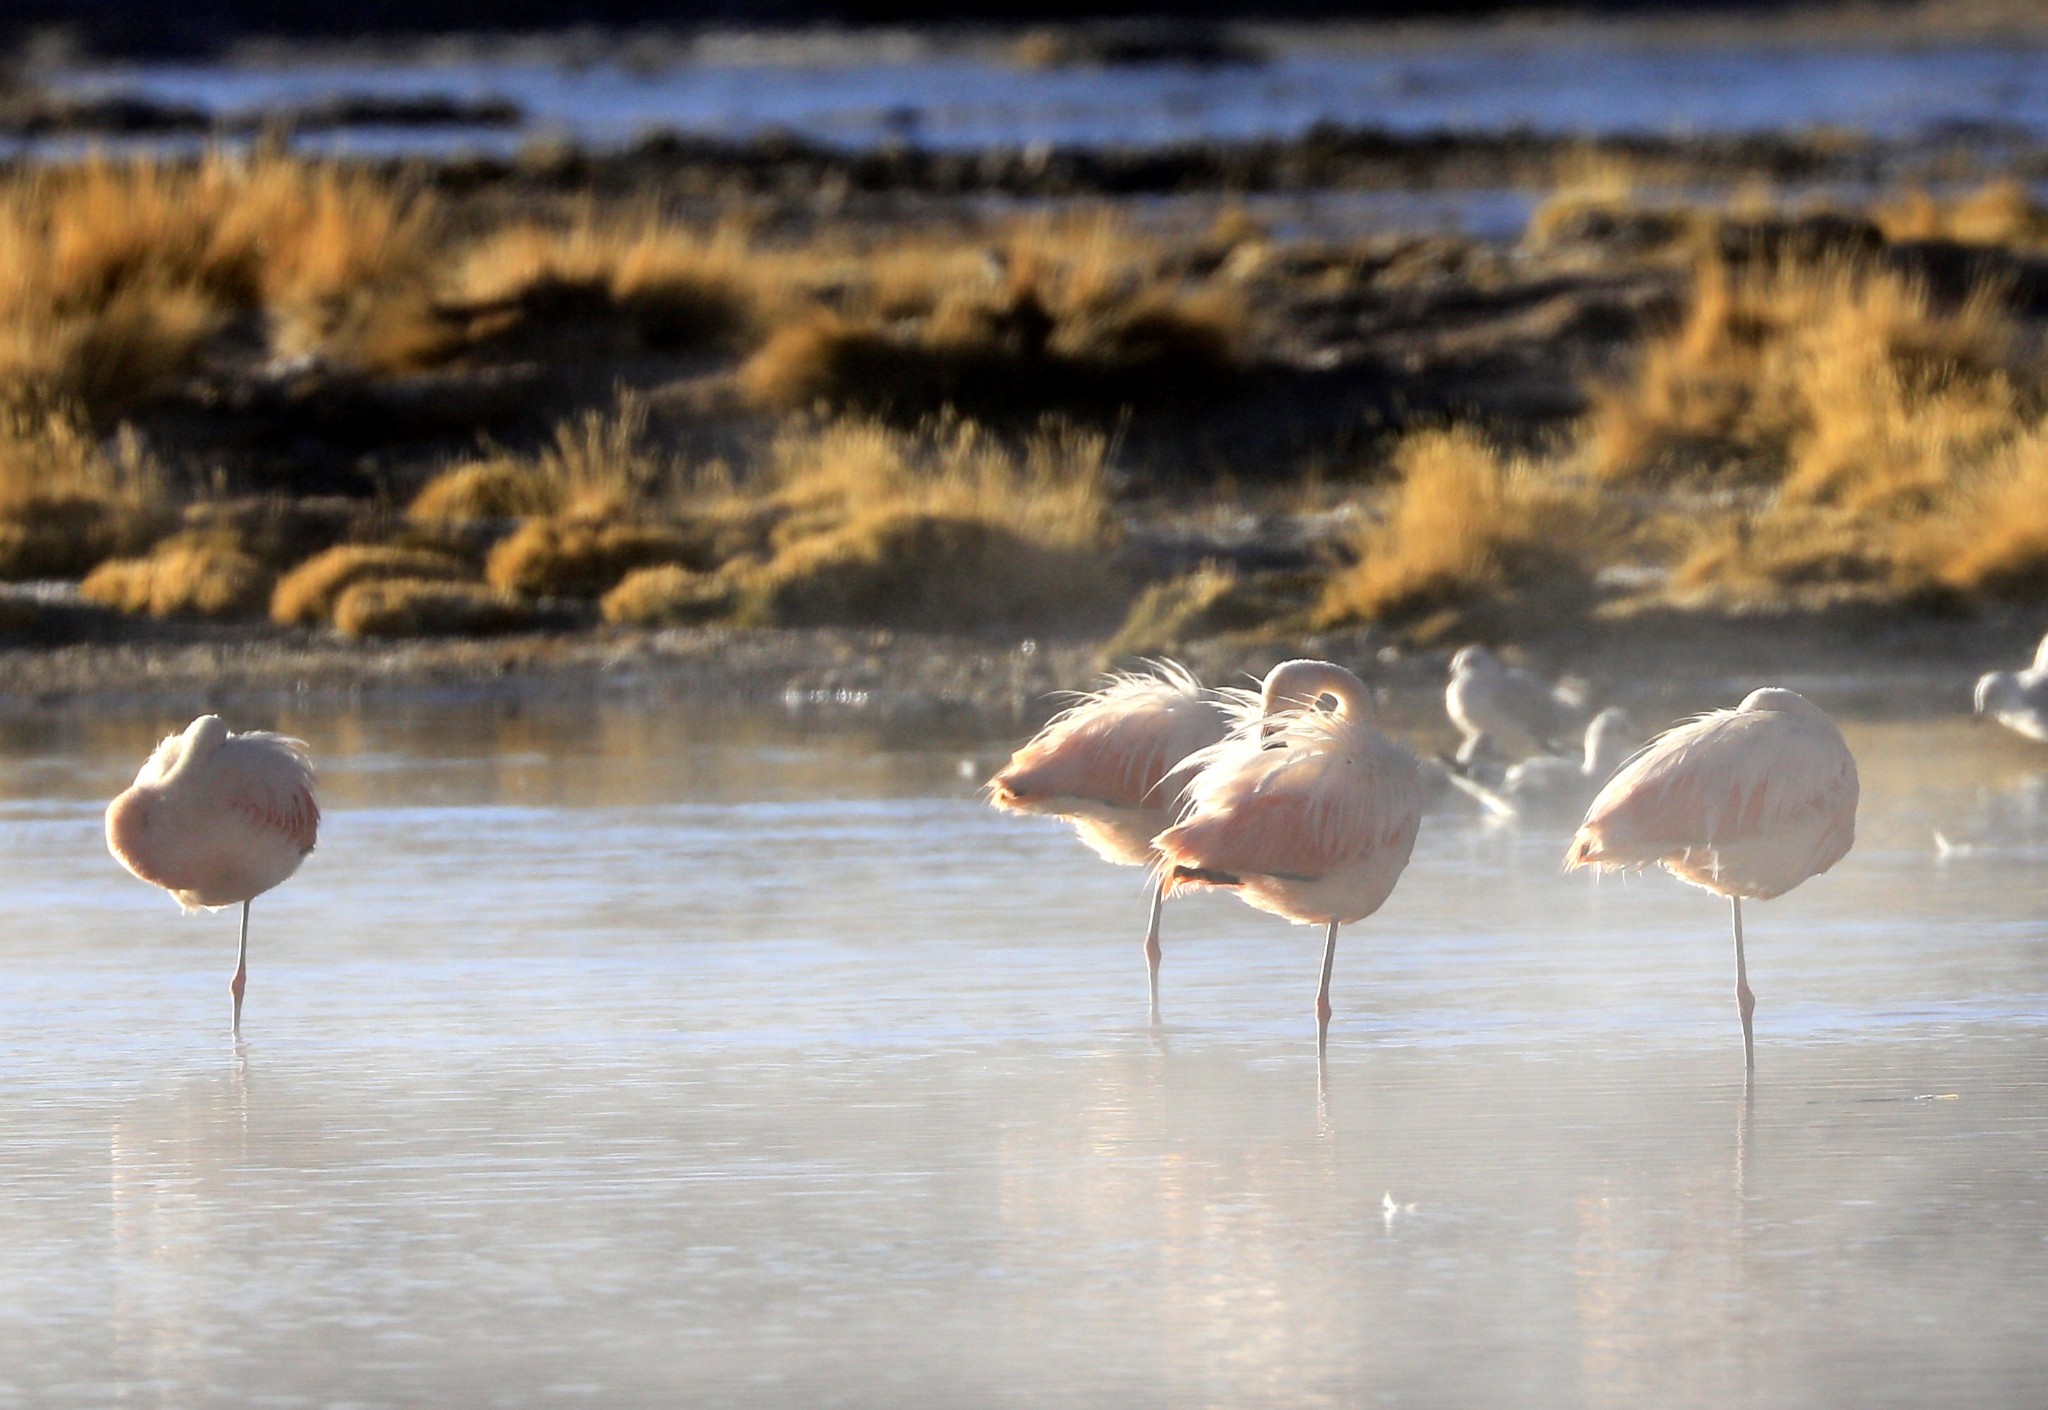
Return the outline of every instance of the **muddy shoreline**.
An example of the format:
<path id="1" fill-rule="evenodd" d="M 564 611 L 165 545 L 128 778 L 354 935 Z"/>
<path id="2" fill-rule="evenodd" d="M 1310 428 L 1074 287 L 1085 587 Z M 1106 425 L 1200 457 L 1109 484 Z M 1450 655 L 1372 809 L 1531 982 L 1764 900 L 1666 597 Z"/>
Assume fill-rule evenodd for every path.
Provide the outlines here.
<path id="1" fill-rule="evenodd" d="M 265 714 L 289 707 L 500 702 L 568 706 L 608 702 L 726 717 L 785 720 L 808 728 L 877 730 L 898 737 L 986 738 L 1033 728 L 1059 706 L 1059 692 L 1089 687 L 1107 668 L 1138 663 L 1108 655 L 1101 640 L 942 635 L 882 630 L 739 630 L 717 627 L 652 631 L 599 631 L 375 644 L 305 633 L 217 629 L 158 638 L 0 650 L 0 719 L 78 711 L 175 715 L 210 710 Z M 1870 613 L 1668 614 L 1583 626 L 1523 640 L 1508 654 L 1583 686 L 1589 699 L 1675 712 L 1706 707 L 1766 682 L 1794 686 L 1864 719 L 1966 713 L 1975 675 L 2028 659 L 2043 627 L 2042 614 L 2014 609 L 1949 619 Z M 1321 656 L 1353 665 L 1375 685 L 1392 724 L 1451 737 L 1441 719 L 1439 694 L 1451 648 L 1407 649 L 1369 628 L 1325 634 L 1211 638 L 1172 653 L 1208 680 L 1230 684 L 1296 655 Z"/>

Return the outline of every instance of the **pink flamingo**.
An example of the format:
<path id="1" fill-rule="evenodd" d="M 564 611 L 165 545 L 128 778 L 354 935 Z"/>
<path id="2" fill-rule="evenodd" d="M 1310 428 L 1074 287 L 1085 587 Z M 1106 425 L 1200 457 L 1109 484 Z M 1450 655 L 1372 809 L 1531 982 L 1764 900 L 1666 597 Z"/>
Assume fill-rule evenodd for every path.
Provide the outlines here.
<path id="1" fill-rule="evenodd" d="M 233 1029 L 237 1034 L 245 984 L 250 900 L 288 879 L 315 845 L 319 818 L 312 767 L 304 742 L 268 732 L 231 733 L 220 718 L 209 714 L 162 741 L 140 770 L 134 783 L 108 806 L 105 831 L 111 854 L 137 878 L 169 891 L 185 911 L 242 904 L 238 965 L 230 984 Z"/>
<path id="2" fill-rule="evenodd" d="M 1100 690 L 1082 694 L 1018 751 L 986 786 L 991 803 L 1001 810 L 1059 816 L 1073 823 L 1082 841 L 1105 860 L 1117 865 L 1151 865 L 1158 860 L 1150 840 L 1172 822 L 1191 770 L 1185 763 L 1189 756 L 1223 738 L 1229 726 L 1229 694 L 1205 690 L 1191 673 L 1173 662 L 1154 662 L 1154 673 L 1113 674 Z M 1166 887 L 1163 877 L 1154 890 L 1143 948 L 1147 958 L 1152 1018 L 1157 1022 L 1160 918 Z"/>
<path id="3" fill-rule="evenodd" d="M 1591 804 L 1566 856 L 1566 870 L 1589 866 L 1604 870 L 1639 869 L 1656 862 L 1684 881 L 1731 898 L 1738 998 L 1747 1071 L 1753 1071 L 1753 995 L 1747 983 L 1740 902 L 1743 898 L 1770 899 L 1825 871 L 1847 854 L 1853 842 L 1859 783 L 1855 761 L 1840 731 L 1828 715 L 1796 692 L 1768 687 L 1751 693 L 1736 709 L 1710 712 L 1672 728 L 1654 739 L 1610 780 Z"/>
<path id="4" fill-rule="evenodd" d="M 1316 1004 L 1319 1053 L 1326 1043 L 1330 1011 L 1329 991 L 1339 925 L 1369 917 L 1386 901 L 1408 861 L 1418 830 L 1424 790 L 1416 756 L 1370 727 L 1370 694 L 1358 676 L 1328 661 L 1296 660 L 1276 666 L 1265 679 L 1257 708 L 1228 738 L 1184 762 L 1196 768 L 1182 818 L 1153 841 L 1173 890 L 1195 886 L 1226 887 L 1255 908 L 1301 923 L 1328 927 Z"/>

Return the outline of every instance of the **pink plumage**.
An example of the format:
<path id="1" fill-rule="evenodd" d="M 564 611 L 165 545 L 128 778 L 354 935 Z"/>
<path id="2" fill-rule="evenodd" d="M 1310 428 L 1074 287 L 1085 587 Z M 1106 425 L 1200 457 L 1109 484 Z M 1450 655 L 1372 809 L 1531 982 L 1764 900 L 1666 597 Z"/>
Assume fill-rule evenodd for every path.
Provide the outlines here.
<path id="1" fill-rule="evenodd" d="M 1160 662 L 1153 673 L 1116 674 L 1101 689 L 1083 695 L 1040 730 L 987 785 L 990 801 L 1001 810 L 1055 815 L 1073 821 L 1085 841 L 1106 860 L 1123 865 L 1150 865 L 1154 858 L 1150 839 L 1172 820 L 1191 771 L 1187 757 L 1223 738 L 1230 721 L 1227 702 L 1173 662 Z"/>
<path id="2" fill-rule="evenodd" d="M 1229 737 L 1185 761 L 1195 769 L 1182 818 L 1153 841 L 1174 887 L 1225 886 L 1253 907 L 1298 922 L 1328 926 L 1323 983 L 1318 996 L 1319 1023 L 1327 1028 L 1329 975 L 1338 925 L 1364 919 L 1385 904 L 1408 861 L 1419 829 L 1423 791 L 1418 763 L 1411 752 L 1372 729 L 1369 693 L 1356 676 L 1331 662 L 1293 661 L 1274 668 L 1264 683 L 1259 710 L 1250 711 Z"/>
<path id="3" fill-rule="evenodd" d="M 1567 856 L 1567 868 L 1634 869 L 1657 863 L 1693 884 L 1726 895 L 1768 900 L 1833 867 L 1852 847 L 1859 786 L 1855 762 L 1837 727 L 1827 715 L 1795 692 L 1767 688 L 1753 693 L 1736 709 L 1712 712 L 1663 733 L 1614 775 L 1592 803 Z"/>
<path id="4" fill-rule="evenodd" d="M 1855 761 L 1838 727 L 1824 712 L 1796 692 L 1768 687 L 1751 693 L 1737 708 L 1705 714 L 1661 734 L 1618 771 L 1594 800 L 1566 855 L 1566 869 L 1632 870 L 1658 864 L 1689 883 L 1730 897 L 1737 972 L 1736 989 L 1748 1070 L 1754 1069 L 1753 1013 L 1755 1001 L 1747 981 L 1740 901 L 1776 897 L 1838 863 L 1853 846 L 1859 783 Z"/>
<path id="5" fill-rule="evenodd" d="M 138 774 L 134 784 L 111 802 L 105 817 L 109 852 L 136 877 L 169 892 L 187 910 L 243 904 L 241 955 L 231 987 L 237 1026 L 245 981 L 248 902 L 289 878 L 316 844 L 320 818 L 311 763 L 302 741 L 264 732 L 232 734 L 218 717 L 207 715 L 162 741 Z"/>
<path id="6" fill-rule="evenodd" d="M 1152 865 L 1157 859 L 1150 840 L 1172 821 L 1192 771 L 1188 758 L 1224 737 L 1234 710 L 1243 708 L 1242 692 L 1207 691 L 1185 668 L 1162 660 L 1150 672 L 1113 675 L 1099 690 L 1083 694 L 1039 731 L 986 786 L 991 803 L 1001 810 L 1055 816 L 1070 821 L 1085 844 L 1113 865 Z M 1143 950 L 1147 959 L 1153 1019 L 1158 1017 L 1159 926 L 1166 885 L 1155 885 Z"/>

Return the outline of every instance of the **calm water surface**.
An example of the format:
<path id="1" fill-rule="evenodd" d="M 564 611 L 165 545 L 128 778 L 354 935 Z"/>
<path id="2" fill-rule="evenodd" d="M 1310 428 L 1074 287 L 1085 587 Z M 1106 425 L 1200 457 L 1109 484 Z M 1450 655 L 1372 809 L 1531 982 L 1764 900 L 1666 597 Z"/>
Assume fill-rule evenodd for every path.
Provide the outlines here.
<path id="1" fill-rule="evenodd" d="M 1561 842 L 1435 814 L 1394 900 L 1341 947 L 1327 1079 L 1319 1085 L 1311 1038 L 1317 936 L 1210 897 L 1168 910 L 1163 1029 L 1145 1025 L 1141 878 L 1097 864 L 1058 826 L 990 815 L 958 769 L 964 749 L 706 725 L 679 709 L 418 709 L 265 719 L 307 735 L 321 755 L 328 823 L 302 875 L 256 906 L 244 1044 L 225 1036 L 233 916 L 184 917 L 104 855 L 99 810 L 173 719 L 80 720 L 0 729 L 0 1077 L 0 1405 L 423 1405 L 2031 1405 L 2048 1385 L 2048 751 L 1956 722 L 1852 725 L 1866 780 L 1862 840 L 1836 872 L 1748 916 L 1759 1021 L 1759 1082 L 1745 1107 L 1724 905 L 1659 878 L 1600 884 L 1556 875 Z M 1937 859 L 1935 827 L 1966 849 Z"/>
<path id="2" fill-rule="evenodd" d="M 804 63 L 746 62 L 711 53 L 700 61 L 649 70 L 494 59 L 412 64 L 145 64 L 81 71 L 64 80 L 77 91 L 133 93 L 226 114 L 348 94 L 513 99 L 526 114 L 529 129 L 603 145 L 630 141 L 653 127 L 737 139 L 777 130 L 852 149 L 905 141 L 939 149 L 1041 143 L 1087 145 L 1291 138 L 1324 121 L 1414 131 L 1447 128 L 1472 131 L 1731 133 L 1837 126 L 1895 139 L 1996 134 L 2048 137 L 2048 67 L 2038 44 L 1845 45 L 1820 47 L 1714 42 L 1673 43 L 1570 31 L 1521 41 L 1451 39 L 1434 48 L 1294 45 L 1264 65 L 1212 68 L 1186 64 L 1041 70 L 947 53 Z M 362 129 L 320 140 L 359 151 L 513 149 L 520 132 Z"/>

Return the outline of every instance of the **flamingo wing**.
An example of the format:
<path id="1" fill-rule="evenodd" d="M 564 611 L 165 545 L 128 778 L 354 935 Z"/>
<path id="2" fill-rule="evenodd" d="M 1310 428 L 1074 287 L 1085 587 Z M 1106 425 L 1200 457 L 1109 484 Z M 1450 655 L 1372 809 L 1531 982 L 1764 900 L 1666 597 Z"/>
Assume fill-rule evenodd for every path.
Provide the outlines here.
<path id="1" fill-rule="evenodd" d="M 1220 739 L 1226 726 L 1217 706 L 1175 680 L 1129 677 L 1057 718 L 1014 755 L 1008 765 L 991 780 L 991 794 L 999 806 L 1056 798 L 1078 798 L 1123 809 L 1170 806 L 1179 789 L 1167 785 L 1184 759 Z"/>
<path id="2" fill-rule="evenodd" d="M 1725 848 L 1794 831 L 1815 836 L 1817 853 L 1834 852 L 1822 867 L 1839 858 L 1852 839 L 1858 782 L 1853 758 L 1835 729 L 1776 712 L 1719 711 L 1665 732 L 1619 771 L 1596 796 L 1575 839 L 1566 865 L 1639 866 L 1694 848 Z M 1813 831 L 1817 818 L 1827 825 Z"/>
<path id="3" fill-rule="evenodd" d="M 1348 747 L 1260 748 L 1256 736 L 1236 738 L 1191 784 L 1189 807 L 1180 822 L 1155 842 L 1168 864 L 1202 871 L 1313 879 L 1368 859 L 1380 851 L 1411 846 L 1419 823 L 1422 791 L 1416 763 L 1406 750 L 1357 726 Z"/>
<path id="4" fill-rule="evenodd" d="M 205 788 L 211 801 L 259 829 L 294 843 L 302 855 L 314 849 L 321 814 L 315 798 L 313 767 L 303 742 L 262 731 L 231 736 L 207 761 Z"/>

